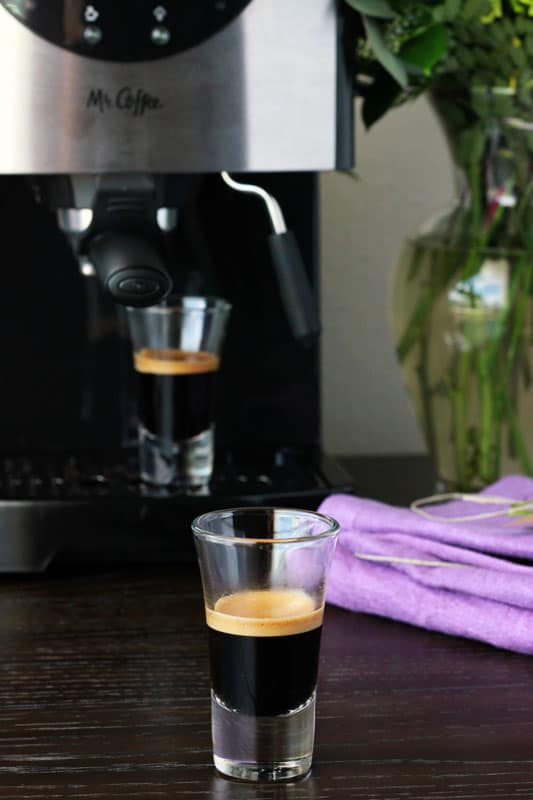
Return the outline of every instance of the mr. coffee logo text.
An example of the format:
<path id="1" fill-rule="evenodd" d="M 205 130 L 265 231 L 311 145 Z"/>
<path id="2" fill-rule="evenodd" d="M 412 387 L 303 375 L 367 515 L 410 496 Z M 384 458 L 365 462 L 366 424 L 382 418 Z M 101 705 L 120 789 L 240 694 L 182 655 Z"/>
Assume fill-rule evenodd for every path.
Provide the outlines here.
<path id="1" fill-rule="evenodd" d="M 94 89 L 90 90 L 86 105 L 87 108 L 95 108 L 101 113 L 113 110 L 117 110 L 135 117 L 142 117 L 148 112 L 159 110 L 163 108 L 163 104 L 160 98 L 141 89 L 134 89 L 130 87 L 124 87 L 119 90 L 114 95 L 102 89 Z"/>

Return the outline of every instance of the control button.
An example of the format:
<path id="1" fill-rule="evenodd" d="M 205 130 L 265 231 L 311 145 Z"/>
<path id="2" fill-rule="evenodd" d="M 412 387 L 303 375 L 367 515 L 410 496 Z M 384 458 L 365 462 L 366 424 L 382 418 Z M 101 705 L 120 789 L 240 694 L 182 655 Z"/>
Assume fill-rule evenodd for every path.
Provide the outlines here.
<path id="1" fill-rule="evenodd" d="M 159 25 L 153 28 L 151 32 L 151 40 L 154 45 L 159 46 L 165 46 L 170 42 L 171 36 L 169 29 L 164 26 Z"/>
<path id="2" fill-rule="evenodd" d="M 94 5 L 88 5 L 85 9 L 84 14 L 84 18 L 86 22 L 92 23 L 96 22 L 99 18 L 100 14 Z"/>
<path id="3" fill-rule="evenodd" d="M 185 52 L 207 41 L 248 7 L 253 5 L 254 0 L 209 0 L 172 2 L 168 0 L 133 0 L 129 2 L 117 2 L 97 0 L 0 0 L 0 15 L 3 10 L 44 40 L 71 52 L 102 61 L 133 64 L 164 59 L 173 54 Z M 180 25 L 180 10 L 189 6 L 194 9 L 184 23 Z M 64 26 L 75 33 L 68 35 Z M 521 0 L 530 4 L 533 0 Z"/>
<path id="4" fill-rule="evenodd" d="M 168 14 L 167 9 L 161 5 L 157 5 L 153 11 L 153 15 L 157 22 L 160 23 L 164 22 Z"/>
<path id="5" fill-rule="evenodd" d="M 119 282 L 117 289 L 128 294 L 139 296 L 143 296 L 152 294 L 157 291 L 159 287 L 158 283 L 152 280 L 140 278 L 126 278 Z"/>
<path id="6" fill-rule="evenodd" d="M 83 35 L 84 41 L 89 45 L 93 46 L 99 44 L 102 40 L 103 36 L 101 28 L 93 25 L 89 25 L 84 28 Z"/>

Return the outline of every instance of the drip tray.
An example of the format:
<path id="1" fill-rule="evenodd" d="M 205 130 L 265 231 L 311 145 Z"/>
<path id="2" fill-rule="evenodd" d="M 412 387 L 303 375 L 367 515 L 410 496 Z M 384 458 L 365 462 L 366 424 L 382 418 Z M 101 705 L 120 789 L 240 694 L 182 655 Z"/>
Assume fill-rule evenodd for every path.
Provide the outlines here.
<path id="1" fill-rule="evenodd" d="M 215 474 L 208 491 L 184 495 L 171 490 L 146 487 L 139 482 L 134 450 L 109 453 L 82 452 L 66 456 L 57 455 L 7 456 L 0 459 L 0 572 L 41 572 L 53 563 L 75 562 L 99 564 L 177 562 L 192 561 L 194 554 L 190 524 L 197 514 L 218 508 L 248 505 L 276 505 L 315 509 L 328 494 L 337 491 L 352 492 L 350 477 L 335 462 L 314 449 L 278 448 L 261 451 L 224 450 L 217 454 Z"/>

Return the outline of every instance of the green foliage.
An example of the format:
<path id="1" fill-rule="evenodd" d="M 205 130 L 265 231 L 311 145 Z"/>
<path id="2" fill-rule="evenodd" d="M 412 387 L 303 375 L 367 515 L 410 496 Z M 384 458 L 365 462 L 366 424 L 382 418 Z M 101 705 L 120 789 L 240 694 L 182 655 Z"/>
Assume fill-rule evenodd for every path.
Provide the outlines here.
<path id="1" fill-rule="evenodd" d="M 533 91 L 533 0 L 431 0 L 422 3 L 411 0 L 343 0 L 358 21 L 355 45 L 357 69 L 356 88 L 363 98 L 363 118 L 367 126 L 373 124 L 392 107 L 443 83 L 459 97 L 472 86 L 511 88 L 522 107 L 531 102 Z"/>
<path id="2" fill-rule="evenodd" d="M 415 364 L 427 443 L 435 454 L 437 423 L 435 397 L 447 397 L 452 421 L 449 439 L 459 488 L 472 490 L 492 481 L 499 475 L 504 439 L 525 473 L 533 474 L 533 454 L 517 412 L 516 393 L 519 379 L 527 389 L 533 384 L 533 374 L 528 349 L 531 338 L 529 321 L 533 290 L 533 132 L 531 128 L 533 92 L 533 0 L 345 0 L 355 18 L 357 67 L 356 86 L 363 99 L 362 117 L 367 128 L 381 118 L 389 109 L 428 90 L 444 124 L 457 166 L 463 175 L 462 203 L 448 217 L 444 247 L 428 238 L 426 255 L 417 254 L 411 270 L 413 276 L 427 259 L 427 278 L 422 281 L 411 313 L 398 341 L 398 360 Z M 459 343 L 434 385 L 430 385 L 430 339 L 435 309 L 443 297 L 450 299 L 450 286 L 466 300 Z M 480 327 L 483 311 L 481 295 L 474 290 L 488 255 L 501 261 L 504 253 L 510 264 L 508 302 Z"/>
<path id="3" fill-rule="evenodd" d="M 373 51 L 380 63 L 390 74 L 403 89 L 407 86 L 407 72 L 404 64 L 388 47 L 381 30 L 380 26 L 372 18 L 365 18 L 365 24 L 368 41 Z"/>
<path id="4" fill-rule="evenodd" d="M 418 67 L 424 75 L 430 76 L 433 69 L 437 63 L 439 63 L 446 53 L 448 48 L 448 35 L 445 26 L 439 23 L 428 28 L 424 31 L 410 39 L 403 45 L 400 51 L 401 59 L 410 65 Z"/>

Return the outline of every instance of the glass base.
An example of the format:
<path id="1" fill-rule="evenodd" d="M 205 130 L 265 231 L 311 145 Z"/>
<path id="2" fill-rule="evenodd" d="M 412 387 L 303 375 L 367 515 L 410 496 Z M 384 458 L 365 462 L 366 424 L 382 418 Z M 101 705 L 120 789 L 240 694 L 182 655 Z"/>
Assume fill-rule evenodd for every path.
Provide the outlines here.
<path id="1" fill-rule="evenodd" d="M 214 431 L 213 426 L 194 437 L 176 442 L 171 441 L 155 436 L 142 427 L 139 428 L 139 461 L 141 481 L 156 486 L 171 486 L 194 490 L 206 487 L 212 476 L 214 460 Z"/>
<path id="2" fill-rule="evenodd" d="M 243 781 L 270 782 L 294 780 L 305 776 L 311 769 L 314 740 L 315 714 L 315 692 L 305 704 L 286 714 L 268 717 L 257 717 L 229 709 L 212 692 L 211 713 L 214 764 L 218 771 L 229 777 Z"/>
<path id="3" fill-rule="evenodd" d="M 260 782 L 274 782 L 296 780 L 304 777 L 311 770 L 312 756 L 297 760 L 280 763 L 273 765 L 257 765 L 243 764 L 214 756 L 214 764 L 217 770 L 224 775 L 238 780 Z"/>

